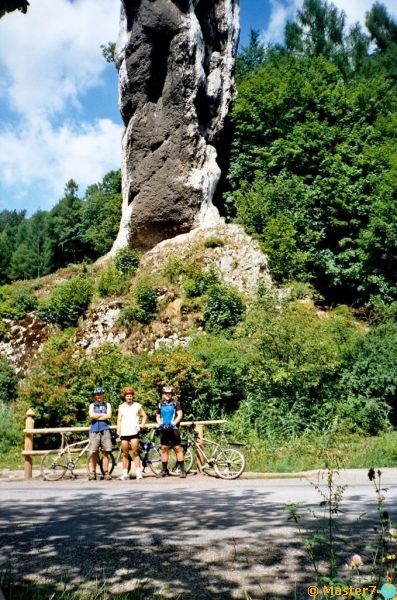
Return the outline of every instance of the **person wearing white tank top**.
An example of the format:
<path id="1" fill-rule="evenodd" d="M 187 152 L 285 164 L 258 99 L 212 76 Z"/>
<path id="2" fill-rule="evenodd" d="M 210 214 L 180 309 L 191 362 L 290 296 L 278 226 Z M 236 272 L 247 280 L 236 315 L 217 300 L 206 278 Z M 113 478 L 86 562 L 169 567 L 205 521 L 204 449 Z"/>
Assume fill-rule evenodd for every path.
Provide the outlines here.
<path id="1" fill-rule="evenodd" d="M 130 448 L 133 454 L 136 474 L 136 480 L 143 478 L 139 454 L 139 434 L 141 427 L 145 426 L 147 420 L 147 416 L 141 404 L 134 400 L 135 391 L 131 386 L 124 389 L 123 394 L 125 399 L 124 403 L 119 406 L 117 422 L 117 434 L 120 438 L 121 442 L 121 448 L 123 456 L 123 473 L 119 480 L 129 480 L 129 463 L 128 456 Z"/>

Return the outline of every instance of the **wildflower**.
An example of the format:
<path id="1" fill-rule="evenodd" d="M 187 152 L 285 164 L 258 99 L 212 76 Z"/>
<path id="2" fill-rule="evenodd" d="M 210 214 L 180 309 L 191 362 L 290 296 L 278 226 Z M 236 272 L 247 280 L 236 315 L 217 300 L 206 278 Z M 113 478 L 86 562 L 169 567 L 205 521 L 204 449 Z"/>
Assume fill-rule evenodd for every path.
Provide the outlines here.
<path id="1" fill-rule="evenodd" d="M 370 468 L 368 472 L 368 477 L 370 481 L 374 481 L 375 479 L 375 470 L 372 468 Z"/>
<path id="2" fill-rule="evenodd" d="M 351 569 L 359 569 L 362 565 L 363 567 L 363 561 L 360 555 L 359 554 L 355 554 L 351 557 L 349 565 Z"/>
<path id="3" fill-rule="evenodd" d="M 391 526 L 388 532 L 390 536 L 394 539 L 397 539 L 397 529 L 392 527 Z"/>
<path id="4" fill-rule="evenodd" d="M 388 563 L 392 562 L 396 560 L 397 556 L 396 554 L 388 554 L 390 555 L 385 555 L 382 559 L 382 563 Z"/>
<path id="5" fill-rule="evenodd" d="M 378 503 L 381 503 L 385 501 L 385 496 L 381 494 L 378 494 L 377 501 L 378 499 Z"/>

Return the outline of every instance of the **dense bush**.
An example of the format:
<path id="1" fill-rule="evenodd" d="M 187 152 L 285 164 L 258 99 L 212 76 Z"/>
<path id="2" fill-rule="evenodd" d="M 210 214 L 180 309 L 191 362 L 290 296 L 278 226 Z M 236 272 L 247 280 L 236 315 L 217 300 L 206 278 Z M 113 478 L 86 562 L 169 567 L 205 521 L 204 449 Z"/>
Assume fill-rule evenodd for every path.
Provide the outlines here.
<path id="1" fill-rule="evenodd" d="M 12 401 L 16 399 L 17 393 L 17 385 L 18 381 L 13 368 L 6 358 L 0 356 L 0 404 L 4 404 Z"/>
<path id="2" fill-rule="evenodd" d="M 12 319 L 20 319 L 24 317 L 26 313 L 37 308 L 38 303 L 37 299 L 34 295 L 31 284 L 15 283 L 13 284 L 0 287 L 0 316 Z"/>
<path id="3" fill-rule="evenodd" d="M 122 295 L 127 293 L 129 288 L 129 277 L 118 270 L 113 263 L 109 263 L 101 273 L 98 281 L 97 288 L 99 295 L 103 297 L 115 295 Z"/>
<path id="4" fill-rule="evenodd" d="M 397 345 L 397 321 L 387 321 L 370 330 L 359 341 L 346 358 L 342 367 L 340 377 L 340 395 L 343 400 L 343 409 L 347 417 L 356 422 L 362 429 L 371 433 L 376 433 L 387 425 L 389 413 L 392 424 L 397 426 L 397 407 L 396 403 L 397 387 L 397 371 L 396 367 Z"/>
<path id="5" fill-rule="evenodd" d="M 79 318 L 85 314 L 90 304 L 93 292 L 93 287 L 91 281 L 84 273 L 76 276 L 65 282 L 58 285 L 53 291 L 49 300 L 42 303 L 38 314 L 50 321 L 59 325 L 63 328 L 76 326 Z"/>
<path id="6" fill-rule="evenodd" d="M 134 291 L 133 300 L 131 304 L 123 308 L 119 315 L 118 322 L 125 327 L 131 327 L 135 321 L 144 324 L 150 323 L 156 316 L 158 308 L 158 300 L 156 290 L 150 282 L 142 279 L 137 285 Z"/>
<path id="7" fill-rule="evenodd" d="M 20 416 L 15 411 L 14 407 L 9 404 L 3 404 L 0 400 L 0 454 L 5 454 L 10 450 L 14 448 L 22 448 L 23 436 Z"/>
<path id="8" fill-rule="evenodd" d="M 114 262 L 117 269 L 122 273 L 130 276 L 135 273 L 139 265 L 140 259 L 138 251 L 134 249 L 127 248 L 123 248 L 118 250 L 115 256 Z"/>
<path id="9" fill-rule="evenodd" d="M 214 285 L 207 291 L 207 300 L 204 311 L 204 320 L 207 331 L 221 331 L 235 326 L 241 319 L 245 311 L 245 307 L 243 299 L 240 293 L 232 286 L 225 284 Z"/>

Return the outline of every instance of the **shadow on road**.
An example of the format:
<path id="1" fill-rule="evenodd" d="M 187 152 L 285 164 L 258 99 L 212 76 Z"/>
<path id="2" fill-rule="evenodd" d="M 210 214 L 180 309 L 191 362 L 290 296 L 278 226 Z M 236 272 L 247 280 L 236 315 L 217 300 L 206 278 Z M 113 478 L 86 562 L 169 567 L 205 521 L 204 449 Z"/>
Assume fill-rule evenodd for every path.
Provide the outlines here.
<path id="1" fill-rule="evenodd" d="M 113 593 L 132 590 L 138 581 L 150 600 L 160 591 L 167 597 L 184 600 L 228 599 L 243 598 L 245 589 L 253 599 L 292 598 L 307 598 L 307 586 L 313 583 L 313 572 L 305 556 L 301 539 L 273 494 L 253 489 L 247 495 L 215 487 L 211 489 L 195 490 L 167 488 L 162 491 L 146 489 L 116 490 L 111 496 L 102 492 L 99 487 L 88 494 L 77 491 L 65 499 L 57 495 L 48 498 L 44 504 L 37 501 L 21 505 L 16 502 L 3 502 L 0 511 L 0 531 L 1 553 L 11 564 L 13 573 L 19 579 L 56 586 L 62 581 L 80 589 L 104 580 Z M 360 522 L 360 530 L 370 530 L 372 522 L 364 516 Z M 313 528 L 314 517 L 306 517 L 306 524 Z"/>

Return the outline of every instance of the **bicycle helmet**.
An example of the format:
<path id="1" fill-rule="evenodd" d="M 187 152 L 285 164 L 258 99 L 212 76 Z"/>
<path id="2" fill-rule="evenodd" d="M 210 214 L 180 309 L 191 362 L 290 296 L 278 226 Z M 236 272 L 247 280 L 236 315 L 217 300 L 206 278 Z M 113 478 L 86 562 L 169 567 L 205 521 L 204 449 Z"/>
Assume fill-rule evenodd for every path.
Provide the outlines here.
<path id="1" fill-rule="evenodd" d="M 93 392 L 95 394 L 103 394 L 105 392 L 104 388 L 99 386 L 100 387 L 96 387 Z"/>
<path id="2" fill-rule="evenodd" d="M 163 386 L 162 391 L 162 393 L 173 393 L 173 386 Z"/>
<path id="3" fill-rule="evenodd" d="M 135 393 L 135 391 L 133 387 L 125 387 L 123 391 L 123 396 L 127 396 L 125 395 L 130 394 L 134 395 Z"/>

